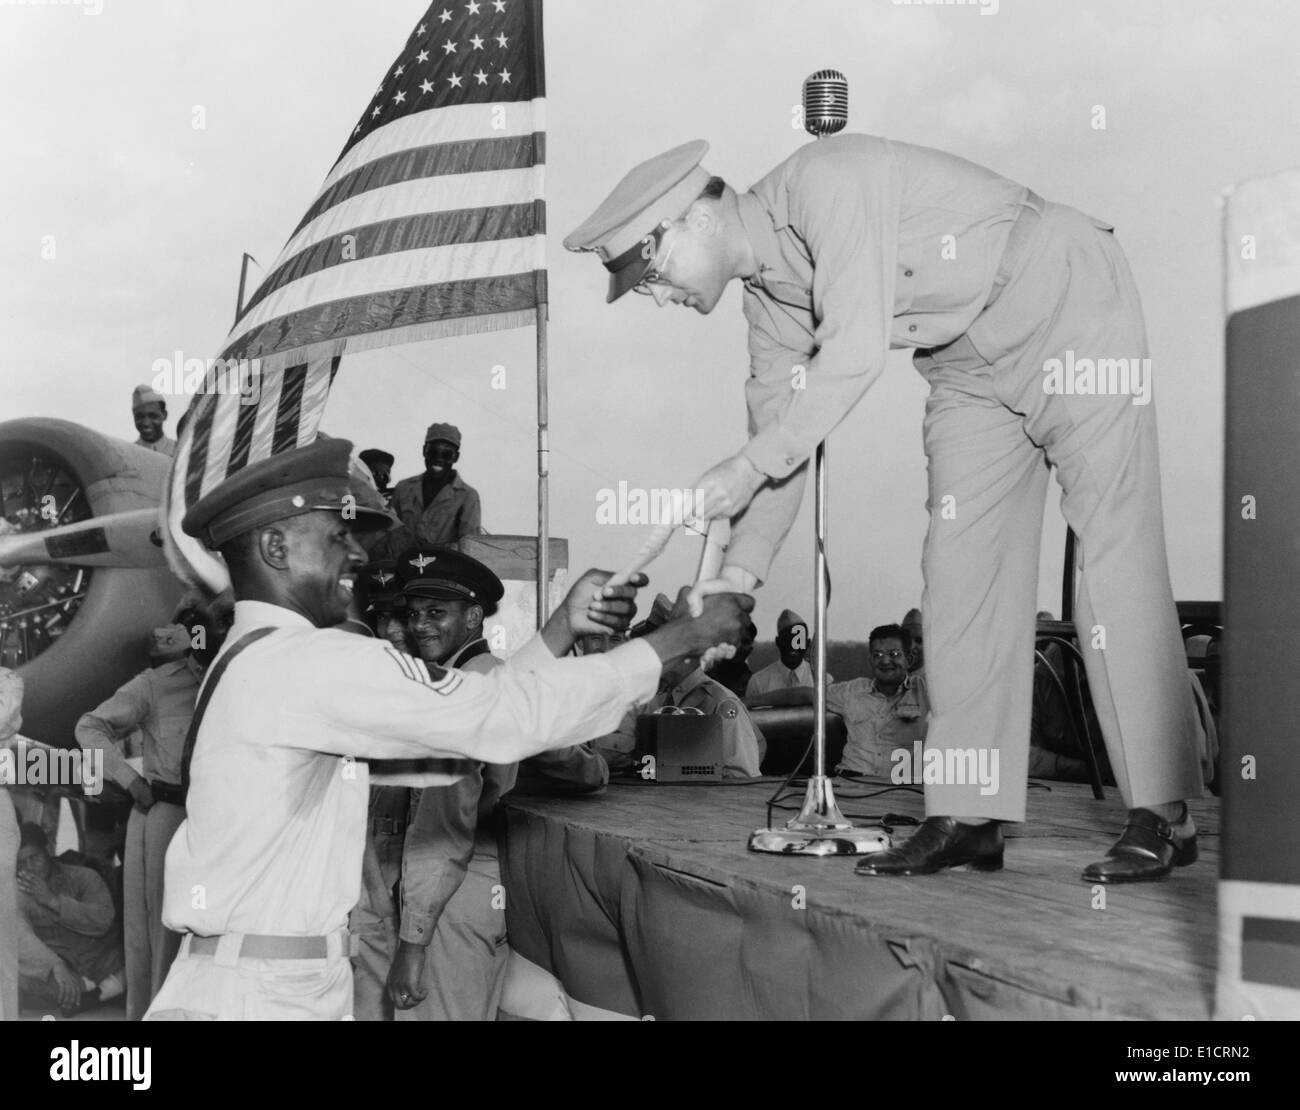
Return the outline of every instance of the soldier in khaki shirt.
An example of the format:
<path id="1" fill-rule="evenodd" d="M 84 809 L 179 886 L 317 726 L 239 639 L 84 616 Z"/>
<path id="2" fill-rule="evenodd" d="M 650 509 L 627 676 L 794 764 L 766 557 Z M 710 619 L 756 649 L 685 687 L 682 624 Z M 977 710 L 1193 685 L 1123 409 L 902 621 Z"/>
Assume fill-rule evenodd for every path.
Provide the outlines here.
<path id="1" fill-rule="evenodd" d="M 427 429 L 423 449 L 426 471 L 401 480 L 392 488 L 389 503 L 401 526 L 369 544 L 371 556 L 397 558 L 406 548 L 414 546 L 426 547 L 455 544 L 461 537 L 483 533 L 479 493 L 463 479 L 454 467 L 460 456 L 462 437 L 458 427 L 445 423 L 434 423 Z"/>
<path id="2" fill-rule="evenodd" d="M 699 166 L 708 144 L 691 142 L 637 166 L 564 245 L 597 252 L 610 274 L 610 302 L 631 289 L 708 314 L 732 279 L 742 280 L 749 333 L 749 443 L 692 484 L 703 492 L 700 515 L 733 517 L 733 537 L 720 578 L 696 589 L 751 590 L 764 578 L 798 511 L 809 457 L 881 374 L 890 348 L 908 348 L 931 389 L 924 422 L 931 517 L 923 558 L 930 749 L 998 751 L 1006 788 L 986 796 L 975 783 L 926 784 L 928 819 L 904 847 L 864 859 L 863 874 L 922 874 L 953 866 L 1002 867 L 1001 822 L 1024 819 L 1038 553 L 1049 463 L 1056 468 L 1065 516 L 1080 539 L 1082 575 L 1075 621 L 1110 758 L 1129 814 L 1125 831 L 1106 859 L 1085 868 L 1086 882 L 1158 879 L 1196 856 L 1195 830 L 1182 800 L 1201 794 L 1196 752 L 1199 726 L 1190 695 L 1164 548 L 1156 427 L 1141 306 L 1126 260 L 1108 225 L 952 154 L 866 135 L 840 134 L 803 147 L 742 195 Z"/>
<path id="3" fill-rule="evenodd" d="M 172 457 L 176 447 L 176 440 L 165 435 L 165 424 L 167 413 L 165 397 L 146 385 L 140 385 L 133 390 L 132 399 L 133 420 L 139 436 L 134 445 Z"/>

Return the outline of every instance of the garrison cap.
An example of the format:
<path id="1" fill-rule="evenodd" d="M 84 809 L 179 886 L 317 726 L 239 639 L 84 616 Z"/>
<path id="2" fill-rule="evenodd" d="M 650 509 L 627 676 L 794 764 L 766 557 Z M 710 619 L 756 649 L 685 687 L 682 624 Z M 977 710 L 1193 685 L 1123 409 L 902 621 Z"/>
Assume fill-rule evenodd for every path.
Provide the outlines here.
<path id="1" fill-rule="evenodd" d="M 564 246 L 571 251 L 596 251 L 611 275 L 607 303 L 615 301 L 640 282 L 653 262 L 663 224 L 678 219 L 701 193 L 712 176 L 699 165 L 710 146 L 703 140 L 693 140 L 642 163 L 628 173 L 588 219 L 564 239 Z"/>
<path id="2" fill-rule="evenodd" d="M 407 550 L 398 559 L 398 573 L 402 580 L 404 597 L 426 597 L 465 601 L 483 606 L 487 612 L 493 612 L 504 594 L 504 584 L 491 569 L 479 561 L 452 548 L 443 546 L 427 546 Z"/>
<path id="3" fill-rule="evenodd" d="M 801 616 L 791 609 L 784 609 L 779 616 L 777 626 L 778 634 L 792 632 L 796 627 L 803 626 L 807 630 L 807 623 Z"/>
<path id="4" fill-rule="evenodd" d="M 147 385 L 142 384 L 134 388 L 132 395 L 132 410 L 134 411 L 153 403 L 158 403 L 165 407 L 166 401 L 165 397 Z"/>
<path id="5" fill-rule="evenodd" d="M 362 462 L 369 466 L 375 463 L 384 464 L 391 468 L 395 462 L 395 458 L 390 452 L 375 448 L 362 450 L 358 456 Z"/>
<path id="6" fill-rule="evenodd" d="M 456 426 L 446 423 L 434 423 L 429 426 L 424 440 L 425 444 L 435 440 L 444 440 L 460 447 L 462 440 L 460 431 Z"/>
<path id="7" fill-rule="evenodd" d="M 274 455 L 244 467 L 196 502 L 182 519 L 182 530 L 214 549 L 247 531 L 283 519 L 317 510 L 355 512 L 356 521 L 373 526 L 389 526 L 396 520 L 390 513 L 370 503 L 379 497 L 363 483 L 352 481 L 350 471 L 351 444 L 348 440 L 330 438 Z"/>

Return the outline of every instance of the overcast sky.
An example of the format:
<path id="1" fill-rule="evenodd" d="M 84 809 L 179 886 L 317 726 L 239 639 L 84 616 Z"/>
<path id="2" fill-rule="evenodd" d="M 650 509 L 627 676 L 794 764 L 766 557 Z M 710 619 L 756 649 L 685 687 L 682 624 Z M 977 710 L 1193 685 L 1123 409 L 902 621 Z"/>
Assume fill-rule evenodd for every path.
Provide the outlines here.
<path id="1" fill-rule="evenodd" d="M 1286 0 L 1001 0 L 994 15 L 973 6 L 900 5 L 887 0 L 548 0 L 546 16 L 553 534 L 569 538 L 572 565 L 621 566 L 644 539 L 644 530 L 595 524 L 601 488 L 685 486 L 744 441 L 745 330 L 736 287 L 708 318 L 633 296 L 606 307 L 601 267 L 558 246 L 632 164 L 693 137 L 711 141 L 705 167 L 743 189 L 809 139 L 791 124 L 803 77 L 822 66 L 842 69 L 851 84 L 850 128 L 949 150 L 1113 223 L 1133 265 L 1146 308 L 1161 436 L 1166 524 L 1176 596 L 1221 598 L 1223 328 L 1220 196 L 1233 182 L 1300 165 L 1300 6 Z M 241 251 L 269 266 L 310 202 L 372 91 L 426 7 L 420 0 L 103 0 L 101 5 L 0 5 L 0 150 L 1 417 L 55 414 L 131 440 L 130 392 L 162 357 L 216 357 L 232 320 Z M 345 359 L 324 429 L 397 454 L 396 479 L 419 470 L 424 425 L 449 420 L 463 429 L 462 475 L 481 491 L 489 531 L 526 533 L 535 530 L 532 329 L 373 352 Z M 895 352 L 888 372 L 832 436 L 830 555 L 836 587 L 830 635 L 848 640 L 920 603 L 925 477 L 920 431 L 925 389 L 906 352 Z M 761 597 L 757 616 L 764 639 L 786 605 L 811 615 L 811 498 Z M 1059 612 L 1061 526 L 1052 489 L 1039 604 Z M 692 575 L 699 547 L 680 537 L 653 569 L 654 587 L 671 591 Z M 507 390 L 490 388 L 494 366 L 505 367 Z M 41 258 L 45 237 L 54 236 L 55 258 Z"/>

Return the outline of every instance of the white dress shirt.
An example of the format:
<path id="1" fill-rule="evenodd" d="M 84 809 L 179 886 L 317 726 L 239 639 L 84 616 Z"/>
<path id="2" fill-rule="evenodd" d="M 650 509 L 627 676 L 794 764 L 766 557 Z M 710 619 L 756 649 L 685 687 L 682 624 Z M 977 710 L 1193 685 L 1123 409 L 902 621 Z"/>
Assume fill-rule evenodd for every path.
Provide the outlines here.
<path id="1" fill-rule="evenodd" d="M 315 627 L 301 614 L 264 602 L 239 601 L 224 652 L 255 628 L 270 626 L 276 631 L 249 646 L 229 667 L 210 700 L 193 755 L 186 817 L 167 852 L 163 920 L 171 929 L 205 935 L 229 933 L 322 936 L 343 928 L 359 893 L 370 779 L 365 758 L 405 758 L 438 755 L 504 763 L 590 739 L 612 729 L 631 705 L 648 700 L 656 690 L 660 661 L 651 646 L 637 641 L 591 657 L 555 659 L 538 636 L 492 675 L 450 671 L 435 682 L 419 660 L 399 652 L 386 642 Z M 445 782 L 460 778 L 453 764 Z"/>

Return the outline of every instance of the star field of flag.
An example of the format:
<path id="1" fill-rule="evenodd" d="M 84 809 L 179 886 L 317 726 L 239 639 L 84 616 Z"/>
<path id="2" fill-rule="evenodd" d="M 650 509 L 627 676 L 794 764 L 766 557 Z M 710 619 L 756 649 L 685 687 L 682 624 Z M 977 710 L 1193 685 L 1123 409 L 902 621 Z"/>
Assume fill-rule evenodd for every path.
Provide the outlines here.
<path id="1" fill-rule="evenodd" d="M 354 127 L 343 153 L 377 128 L 411 113 L 462 104 L 525 101 L 544 96 L 544 78 L 539 35 L 532 25 L 539 13 L 528 0 L 471 0 L 458 4 L 434 3 L 409 38 L 405 49 L 386 73 L 373 98 Z"/>
<path id="2" fill-rule="evenodd" d="M 261 388 L 256 404 L 242 404 L 237 393 L 198 395 L 178 443 L 166 502 L 168 559 L 181 578 L 220 591 L 225 571 L 179 525 L 187 508 L 246 465 L 315 440 L 333 381 L 349 352 L 534 324 L 546 301 L 544 172 L 545 122 L 541 0 L 473 0 L 453 5 L 444 1 L 430 6 L 384 74 L 313 201 L 240 313 L 222 351 L 223 360 L 261 366 Z"/>

